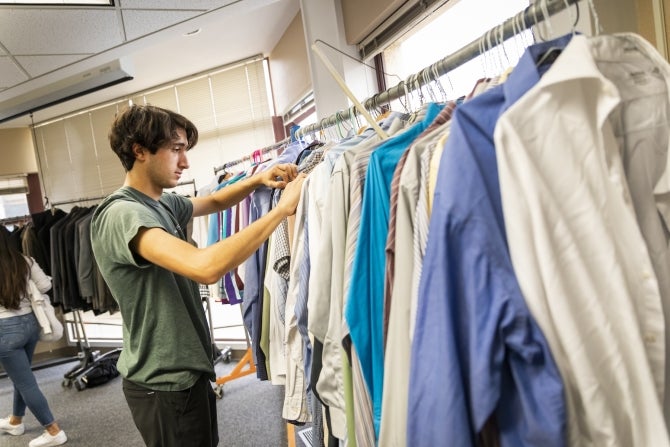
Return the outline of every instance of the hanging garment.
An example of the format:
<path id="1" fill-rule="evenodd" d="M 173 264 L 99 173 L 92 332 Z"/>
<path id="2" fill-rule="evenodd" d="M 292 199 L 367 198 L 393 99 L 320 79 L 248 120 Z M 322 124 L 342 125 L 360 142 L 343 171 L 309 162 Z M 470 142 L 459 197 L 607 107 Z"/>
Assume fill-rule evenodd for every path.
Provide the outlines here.
<path id="1" fill-rule="evenodd" d="M 390 185 L 393 174 L 398 161 L 411 142 L 429 126 L 441 109 L 440 105 L 432 103 L 427 106 L 424 118 L 399 135 L 387 140 L 370 155 L 361 207 L 360 231 L 353 264 L 351 282 L 345 313 L 352 341 L 355 346 L 361 363 L 363 375 L 372 398 L 375 432 L 378 436 L 381 414 L 381 400 L 383 384 L 383 343 L 382 336 L 385 240 L 388 229 Z"/>
<path id="2" fill-rule="evenodd" d="M 392 181 L 390 208 L 391 215 L 386 245 L 386 278 L 384 310 L 385 324 L 388 320 L 388 331 L 384 333 L 384 375 L 379 444 L 390 447 L 406 445 L 407 401 L 410 385 L 409 381 L 411 345 L 409 329 L 410 301 L 413 271 L 415 266 L 413 232 L 415 224 L 416 209 L 419 196 L 421 173 L 420 160 L 423 156 L 442 134 L 457 104 L 452 102 L 446 105 L 427 129 L 412 144 L 398 164 Z"/>
<path id="3" fill-rule="evenodd" d="M 669 66 L 648 43 L 636 36 L 627 34 L 592 38 L 575 36 L 537 85 L 501 116 L 496 131 L 496 149 L 499 155 L 500 183 L 511 257 L 526 301 L 548 340 L 566 384 L 569 424 L 569 445 L 667 446 L 669 440 L 662 412 L 665 369 L 665 329 L 659 285 L 631 200 L 634 190 L 636 200 L 645 190 L 634 183 L 646 176 L 646 203 L 655 207 L 652 188 L 667 189 L 667 183 L 659 182 L 661 172 L 667 172 Z M 662 232 L 662 214 L 652 213 L 657 227 Z M 658 249 L 667 252 L 667 233 Z"/>
<path id="4" fill-rule="evenodd" d="M 260 341 L 262 328 L 263 288 L 267 259 L 267 241 L 244 263 L 245 291 L 243 305 L 243 321 L 250 334 L 254 361 L 257 368 L 257 377 L 262 380 L 268 379 L 265 361 L 265 355 L 260 346 Z M 249 219 L 250 224 L 268 212 L 271 204 L 271 189 L 266 187 L 259 187 L 252 195 Z M 292 162 L 305 145 L 303 142 L 296 142 L 288 145 L 280 156 L 273 160 L 272 164 Z"/>
<path id="5" fill-rule="evenodd" d="M 284 342 L 286 349 L 286 382 L 282 417 L 288 421 L 299 423 L 304 423 L 310 421 L 310 413 L 308 403 L 308 395 L 309 381 L 305 373 L 307 361 L 311 363 L 311 343 L 304 344 L 303 335 L 299 329 L 298 322 L 298 315 L 302 313 L 300 308 L 306 306 L 306 290 L 310 272 L 309 243 L 306 221 L 309 183 L 312 178 L 308 177 L 303 184 L 299 201 L 296 210 L 295 230 L 291 250 L 290 276 L 285 309 L 285 323 Z"/>
<path id="6" fill-rule="evenodd" d="M 349 168 L 358 154 L 369 152 L 380 143 L 379 136 L 370 128 L 361 134 L 345 140 L 328 150 L 318 172 L 312 174 L 317 180 L 309 182 L 315 190 L 310 196 L 308 214 L 308 229 L 310 237 L 310 253 L 311 271 L 308 288 L 307 317 L 308 329 L 323 345 L 322 356 L 314 356 L 311 376 L 319 378 L 310 383 L 318 394 L 320 400 L 328 407 L 327 418 L 336 437 L 354 442 L 354 408 L 351 373 L 349 362 L 345 365 L 342 344 L 348 333 L 343 315 L 343 306 L 346 296 L 344 291 L 347 265 L 345 253 L 345 243 L 348 234 L 346 230 L 349 212 Z M 403 127 L 402 114 L 392 113 L 379 125 L 392 135 Z M 356 424 L 363 425 L 368 420 L 374 446 L 374 431 L 370 414 L 367 418 L 356 418 Z"/>
<path id="7" fill-rule="evenodd" d="M 507 249 L 497 173 L 493 133 L 498 116 L 540 80 L 541 72 L 535 62 L 540 54 L 552 47 L 565 47 L 571 36 L 530 46 L 506 82 L 485 92 L 460 106 L 454 114 L 448 139 L 441 157 L 427 245 L 420 284 L 419 300 L 412 348 L 408 405 L 407 446 L 438 446 L 447 438 L 452 445 L 475 446 L 477 437 L 491 416 L 495 415 L 502 446 L 540 445 L 545 446 L 564 446 L 566 421 L 563 384 L 546 340 L 531 315 L 519 288 Z"/>

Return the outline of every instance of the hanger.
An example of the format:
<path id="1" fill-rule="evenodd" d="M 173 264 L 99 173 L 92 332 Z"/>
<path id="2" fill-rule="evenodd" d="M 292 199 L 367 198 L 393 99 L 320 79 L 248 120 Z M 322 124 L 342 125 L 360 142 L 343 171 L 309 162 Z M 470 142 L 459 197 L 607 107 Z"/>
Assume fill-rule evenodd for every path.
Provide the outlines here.
<path id="1" fill-rule="evenodd" d="M 593 0 L 588 0 L 589 8 L 590 11 L 592 16 L 593 16 L 595 28 L 594 35 L 595 36 L 599 35 L 601 31 L 601 26 L 599 20 L 599 19 Z"/>
<path id="2" fill-rule="evenodd" d="M 255 164 L 258 164 L 262 162 L 262 151 L 259 149 L 252 151 L 252 159 Z"/>
<path id="3" fill-rule="evenodd" d="M 551 47 L 546 51 L 540 55 L 536 63 L 536 66 L 541 66 L 545 64 L 553 64 L 558 57 L 562 53 L 562 48 L 558 47 Z M 573 37 L 576 33 L 576 29 L 579 19 L 579 8 L 578 3 L 575 3 L 576 9 L 575 20 L 574 18 L 571 33 L 572 31 Z M 563 0 L 566 5 L 566 9 L 569 10 L 569 4 L 567 0 Z"/>
<path id="4" fill-rule="evenodd" d="M 232 173 L 228 172 L 226 168 L 224 168 L 224 169 L 217 179 L 217 183 L 220 184 L 224 181 L 227 180 L 231 177 L 232 177 Z"/>
<path id="5" fill-rule="evenodd" d="M 336 127 L 337 133 L 339 137 L 340 140 L 344 139 L 345 135 L 342 131 L 343 123 L 343 119 L 341 113 L 343 112 L 342 110 L 338 110 L 335 114 Z M 341 126 L 342 123 L 342 128 Z"/>
<path id="6" fill-rule="evenodd" d="M 426 103 L 424 94 L 423 93 L 422 79 L 420 77 L 418 72 L 417 74 L 414 78 L 416 87 L 415 86 L 415 90 L 417 93 L 419 100 L 420 107 L 421 107 Z"/>

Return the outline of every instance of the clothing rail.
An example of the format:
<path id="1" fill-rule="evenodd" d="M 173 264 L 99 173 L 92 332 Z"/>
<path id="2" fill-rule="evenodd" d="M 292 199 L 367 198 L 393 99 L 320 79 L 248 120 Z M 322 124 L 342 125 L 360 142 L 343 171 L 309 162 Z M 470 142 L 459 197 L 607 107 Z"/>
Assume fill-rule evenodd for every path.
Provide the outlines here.
<path id="1" fill-rule="evenodd" d="M 107 196 L 99 196 L 95 197 L 90 197 L 74 199 L 63 201 L 55 202 L 51 203 L 51 206 L 55 206 L 69 204 L 77 203 L 81 202 L 98 201 L 103 199 Z"/>
<path id="2" fill-rule="evenodd" d="M 220 166 L 214 168 L 214 175 L 221 171 L 227 168 L 253 159 L 253 155 L 249 155 L 233 161 L 227 162 Z M 287 138 L 258 150 L 261 154 L 265 154 L 273 150 L 275 150 L 286 144 L 291 141 L 289 136 Z"/>
<path id="3" fill-rule="evenodd" d="M 198 191 L 197 188 L 196 184 L 194 179 L 190 180 L 184 181 L 178 183 L 172 188 L 165 188 L 169 191 L 172 191 L 178 188 L 188 185 L 193 185 L 193 195 L 196 196 Z"/>
<path id="4" fill-rule="evenodd" d="M 408 92 L 417 90 L 471 60 L 500 44 L 509 38 L 544 21 L 553 15 L 568 8 L 572 5 L 577 4 L 579 0 L 540 0 L 509 19 L 486 32 L 480 37 L 448 56 L 410 76 L 393 87 L 362 101 L 364 108 L 368 110 L 375 110 L 381 105 L 406 96 Z M 310 125 L 300 129 L 296 133 L 297 138 L 314 133 L 342 122 L 343 118 L 350 117 L 358 113 L 354 105 L 345 111 L 341 111 Z"/>
<path id="5" fill-rule="evenodd" d="M 0 219 L 0 225 L 11 224 L 25 222 L 29 221 L 33 218 L 32 217 L 31 215 L 26 215 L 22 216 L 19 216 L 11 217 Z"/>

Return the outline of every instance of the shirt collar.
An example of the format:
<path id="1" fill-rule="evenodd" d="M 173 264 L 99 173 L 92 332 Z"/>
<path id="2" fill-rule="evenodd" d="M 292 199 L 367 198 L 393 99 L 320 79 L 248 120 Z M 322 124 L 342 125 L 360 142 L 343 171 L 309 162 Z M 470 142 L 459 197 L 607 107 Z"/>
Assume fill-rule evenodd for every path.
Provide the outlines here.
<path id="1" fill-rule="evenodd" d="M 541 73 L 536 64 L 536 62 L 543 54 L 551 49 L 564 49 L 574 36 L 571 33 L 550 41 L 537 43 L 527 48 L 515 68 L 503 84 L 503 90 L 505 97 L 505 101 L 502 110 L 506 110 L 528 91 L 529 87 L 537 84 L 541 77 Z M 562 53 L 557 62 L 562 57 Z"/>
<path id="2" fill-rule="evenodd" d="M 548 87 L 554 85 L 577 80 L 592 78 L 608 82 L 599 70 L 594 59 L 588 39 L 582 35 L 576 35 L 571 41 L 554 63 L 551 69 L 546 72 L 539 83 L 543 87 Z"/>
<path id="3" fill-rule="evenodd" d="M 668 95 L 668 99 L 670 103 L 670 64 L 662 58 L 656 49 L 644 39 L 634 33 L 618 33 L 587 38 L 580 35 L 575 36 L 550 69 L 540 80 L 538 87 L 549 87 L 580 79 L 594 79 L 600 83 L 600 91 L 596 93 L 594 89 L 590 90 L 600 96 L 598 112 L 600 116 L 598 118 L 599 122 L 606 120 L 611 110 L 619 104 L 621 100 L 618 90 L 614 84 L 602 75 L 596 64 L 596 60 L 606 60 L 619 61 L 630 60 L 631 56 L 626 54 L 632 49 L 641 54 L 653 62 L 665 79 Z M 655 185 L 654 193 L 659 196 L 670 193 L 670 140 L 668 146 L 668 153 L 665 160 L 666 166 L 664 173 Z"/>

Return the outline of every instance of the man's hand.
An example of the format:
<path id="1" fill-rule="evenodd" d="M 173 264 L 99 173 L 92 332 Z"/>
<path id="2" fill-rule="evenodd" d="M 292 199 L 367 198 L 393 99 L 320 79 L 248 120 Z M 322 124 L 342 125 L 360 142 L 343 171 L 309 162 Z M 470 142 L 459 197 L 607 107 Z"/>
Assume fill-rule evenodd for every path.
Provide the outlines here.
<path id="1" fill-rule="evenodd" d="M 306 174 L 300 172 L 295 179 L 287 184 L 276 207 L 283 210 L 287 216 L 295 213 L 301 192 L 302 185 L 306 177 Z"/>
<path id="2" fill-rule="evenodd" d="M 287 185 L 287 184 L 296 178 L 298 174 L 298 170 L 296 164 L 280 164 L 271 167 L 267 170 L 260 173 L 262 183 L 271 188 L 284 189 Z"/>

